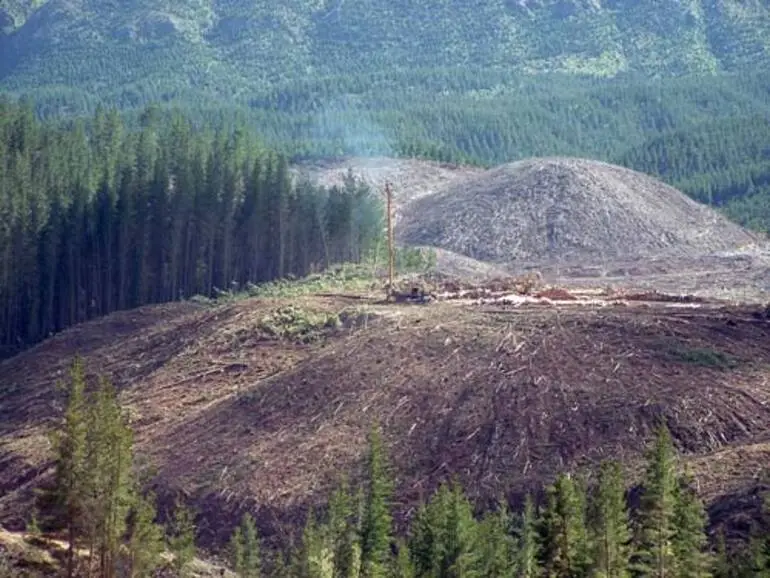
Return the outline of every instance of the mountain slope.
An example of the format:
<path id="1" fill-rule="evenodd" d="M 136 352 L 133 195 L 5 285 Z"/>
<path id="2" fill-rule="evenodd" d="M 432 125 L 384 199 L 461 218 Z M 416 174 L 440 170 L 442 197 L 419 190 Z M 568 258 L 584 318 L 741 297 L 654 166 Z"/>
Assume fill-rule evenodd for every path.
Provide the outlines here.
<path id="1" fill-rule="evenodd" d="M 512 68 L 525 73 L 553 71 L 607 75 L 629 72 L 661 75 L 746 69 L 768 62 L 770 42 L 770 8 L 760 0 L 666 0 L 659 2 L 564 0 L 485 0 L 472 4 L 451 0 L 427 4 L 399 1 L 294 0 L 278 3 L 261 0 L 210 0 L 105 2 L 93 0 L 1 0 L 0 7 L 0 47 L 5 55 L 0 75 L 10 87 L 63 84 L 124 85 L 147 77 L 169 89 L 185 84 L 226 94 L 280 80 L 315 76 L 444 67 Z M 155 75 L 166 69 L 174 71 L 165 78 Z"/>

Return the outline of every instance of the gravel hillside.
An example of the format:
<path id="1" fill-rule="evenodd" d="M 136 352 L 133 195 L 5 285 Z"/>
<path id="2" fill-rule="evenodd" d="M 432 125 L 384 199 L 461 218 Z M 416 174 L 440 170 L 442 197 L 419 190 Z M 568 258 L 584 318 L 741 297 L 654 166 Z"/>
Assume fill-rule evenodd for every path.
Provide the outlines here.
<path id="1" fill-rule="evenodd" d="M 758 238 L 709 208 L 694 201 L 679 191 L 647 175 L 603 162 L 571 158 L 537 158 L 506 164 L 448 186 L 441 192 L 415 200 L 405 207 L 398 231 L 400 241 L 410 244 L 435 246 L 484 261 L 500 263 L 528 262 L 595 263 L 658 256 L 688 258 L 757 242 Z"/>

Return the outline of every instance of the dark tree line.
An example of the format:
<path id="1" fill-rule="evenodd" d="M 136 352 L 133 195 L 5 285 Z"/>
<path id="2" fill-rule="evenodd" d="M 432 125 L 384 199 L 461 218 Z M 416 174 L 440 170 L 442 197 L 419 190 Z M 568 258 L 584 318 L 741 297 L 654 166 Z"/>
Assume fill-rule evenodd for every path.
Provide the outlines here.
<path id="1" fill-rule="evenodd" d="M 383 228 L 379 197 L 350 177 L 343 187 L 326 190 L 292 178 L 286 158 L 262 146 L 254 134 L 242 129 L 212 131 L 196 127 L 178 115 L 162 123 L 149 108 L 135 131 L 127 129 L 116 112 L 98 111 L 88 123 L 79 121 L 56 127 L 36 121 L 31 109 L 0 101 L 0 350 L 11 352 L 71 325 L 116 310 L 190 297 L 293 275 L 301 275 L 334 262 L 361 260 Z"/>

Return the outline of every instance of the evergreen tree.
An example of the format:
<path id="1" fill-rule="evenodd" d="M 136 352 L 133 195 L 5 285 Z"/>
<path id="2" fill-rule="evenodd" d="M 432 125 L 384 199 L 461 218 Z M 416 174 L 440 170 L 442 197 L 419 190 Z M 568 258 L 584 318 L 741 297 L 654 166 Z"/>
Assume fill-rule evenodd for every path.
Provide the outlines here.
<path id="1" fill-rule="evenodd" d="M 244 566 L 245 550 L 242 526 L 240 525 L 235 527 L 229 543 L 229 550 L 231 565 L 235 573 L 239 576 Z"/>
<path id="2" fill-rule="evenodd" d="M 435 578 L 470 576 L 474 575 L 474 551 L 477 545 L 477 524 L 473 517 L 471 505 L 456 482 L 450 486 L 442 484 L 426 505 L 420 509 L 415 520 L 410 548 L 416 575 Z"/>
<path id="3" fill-rule="evenodd" d="M 65 522 L 68 536 L 67 565 L 67 576 L 71 578 L 75 576 L 75 550 L 76 540 L 83 527 L 83 511 L 85 499 L 84 493 L 87 426 L 86 416 L 85 379 L 82 359 L 76 356 L 71 367 L 67 404 L 62 428 L 54 434 L 54 445 L 56 449 L 55 496 L 58 507 L 57 511 Z"/>
<path id="4" fill-rule="evenodd" d="M 691 486 L 692 480 L 688 477 L 682 477 L 677 486 L 676 500 L 674 512 L 675 532 L 673 539 L 673 548 L 677 566 L 677 575 L 681 578 L 707 578 L 711 576 L 709 569 L 712 561 L 706 551 L 708 540 L 706 532 L 707 516 L 702 503 Z"/>
<path id="5" fill-rule="evenodd" d="M 86 527 L 87 538 L 92 552 L 97 554 L 100 575 L 109 578 L 115 575 L 120 555 L 120 550 L 132 501 L 133 480 L 132 475 L 132 433 L 118 401 L 116 390 L 106 378 L 101 378 L 100 385 L 89 408 L 86 458 L 85 463 L 87 479 L 82 485 L 85 489 Z"/>
<path id="6" fill-rule="evenodd" d="M 329 520 L 328 525 L 330 542 L 333 550 L 335 578 L 353 578 L 358 576 L 360 572 L 361 552 L 357 525 L 354 515 L 354 501 L 345 483 L 332 496 L 329 506 Z"/>
<path id="7" fill-rule="evenodd" d="M 317 524 L 314 512 L 311 510 L 308 515 L 303 532 L 301 546 L 294 551 L 290 574 L 293 578 L 334 578 L 334 563 L 332 549 L 328 546 L 327 529 Z"/>
<path id="8" fill-rule="evenodd" d="M 260 558 L 260 551 L 258 535 L 254 521 L 249 513 L 245 513 L 242 518 L 240 526 L 235 530 L 231 540 L 231 551 L 233 560 L 233 567 L 236 573 L 243 578 L 259 578 L 261 565 Z"/>
<path id="9" fill-rule="evenodd" d="M 639 528 L 636 540 L 636 551 L 634 557 L 634 569 L 644 575 L 660 578 L 674 577 L 676 568 L 676 561 L 674 549 L 677 481 L 674 447 L 669 431 L 664 425 L 657 429 L 655 440 L 647 455 L 648 462 L 645 475 L 639 514 Z"/>
<path id="10" fill-rule="evenodd" d="M 767 537 L 756 532 L 752 532 L 737 568 L 736 575 L 742 578 L 766 578 L 770 577 L 770 568 L 768 562 L 769 558 L 768 553 L 768 542 Z"/>
<path id="11" fill-rule="evenodd" d="M 196 553 L 195 538 L 195 525 L 193 512 L 178 499 L 175 505 L 173 516 L 167 531 L 167 541 L 169 549 L 173 557 L 173 567 L 178 575 L 184 575 L 189 564 L 194 558 Z"/>
<path id="12" fill-rule="evenodd" d="M 484 578 L 503 578 L 515 576 L 515 550 L 514 537 L 510 534 L 511 522 L 507 504 L 501 503 L 498 510 L 487 514 L 478 526 L 478 537 L 476 545 L 473 551 L 474 563 L 474 575 Z"/>
<path id="13" fill-rule="evenodd" d="M 516 533 L 517 551 L 515 568 L 517 578 L 535 578 L 542 575 L 542 570 L 539 564 L 540 555 L 541 551 L 537 529 L 538 522 L 536 509 L 531 496 L 527 495 L 525 499 L 524 506 Z"/>
<path id="14" fill-rule="evenodd" d="M 616 462 L 604 462 L 601 467 L 592 523 L 594 576 L 604 578 L 626 578 L 629 574 L 630 547 L 631 533 L 629 527 L 629 516 L 624 494 L 625 491 L 621 466 Z"/>
<path id="15" fill-rule="evenodd" d="M 547 491 L 547 503 L 543 518 L 543 554 L 545 574 L 550 577 L 572 576 L 576 577 L 585 575 L 588 570 L 588 545 L 586 523 L 585 496 L 580 485 L 576 483 L 570 475 L 561 474 Z"/>
<path id="16" fill-rule="evenodd" d="M 86 473 L 85 463 L 86 451 L 86 438 L 88 431 L 86 418 L 85 377 L 82 358 L 75 356 L 70 373 L 70 382 L 68 390 L 67 405 L 62 428 L 54 434 L 54 444 L 56 448 L 55 498 L 59 507 L 57 511 L 65 521 L 67 529 L 67 577 L 72 578 L 75 574 L 75 542 L 83 525 L 83 510 L 85 499 L 83 491 Z"/>
<path id="17" fill-rule="evenodd" d="M 713 560 L 712 572 L 715 578 L 730 578 L 735 575 L 732 561 L 729 559 L 726 544 L 725 537 L 723 529 L 720 529 L 717 535 L 716 553 Z"/>
<path id="18" fill-rule="evenodd" d="M 392 540 L 391 533 L 392 520 L 390 510 L 390 500 L 392 489 L 392 485 L 388 475 L 385 454 L 380 434 L 375 427 L 370 434 L 369 443 L 369 451 L 367 461 L 367 485 L 365 495 L 365 507 L 361 535 L 361 561 L 362 577 L 367 578 L 378 578 L 386 575 L 389 564 L 390 548 Z"/>
<path id="19" fill-rule="evenodd" d="M 436 509 L 423 502 L 419 507 L 411 525 L 411 538 L 409 542 L 410 557 L 416 576 L 421 577 L 432 577 L 437 575 L 440 554 L 436 545 L 438 541 L 438 522 L 436 514 Z"/>
<path id="20" fill-rule="evenodd" d="M 407 542 L 402 539 L 397 539 L 397 554 L 392 574 L 392 578 L 415 578 L 415 570 L 411 558 Z"/>
<path id="21" fill-rule="evenodd" d="M 148 493 L 144 495 L 137 491 L 134 496 L 134 501 L 129 523 L 128 538 L 128 575 L 132 578 L 147 578 L 154 575 L 155 570 L 159 566 L 164 548 L 164 535 L 162 526 L 156 523 L 155 497 L 153 493 Z"/>

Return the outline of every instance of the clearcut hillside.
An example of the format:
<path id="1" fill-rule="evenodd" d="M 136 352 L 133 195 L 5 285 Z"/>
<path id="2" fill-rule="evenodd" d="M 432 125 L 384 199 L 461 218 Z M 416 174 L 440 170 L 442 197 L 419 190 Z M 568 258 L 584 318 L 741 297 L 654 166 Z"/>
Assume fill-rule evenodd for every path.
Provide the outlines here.
<path id="1" fill-rule="evenodd" d="M 457 477 L 479 506 L 490 506 L 503 494 L 516 502 L 525 491 L 537 491 L 559 472 L 591 472 L 607 457 L 619 458 L 635 480 L 643 451 L 660 419 L 665 419 L 711 510 L 714 525 L 759 511 L 752 493 L 769 458 L 770 394 L 766 385 L 770 372 L 769 325 L 764 308 L 734 308 L 712 303 L 646 303 L 595 292 L 585 301 L 474 305 L 470 300 L 439 301 L 425 306 L 384 304 L 361 293 L 248 299 L 209 305 L 186 302 L 123 311 L 71 328 L 0 365 L 0 524 L 10 530 L 23 528 L 37 486 L 52 473 L 47 435 L 61 411 L 63 399 L 56 387 L 77 352 L 84 356 L 90 382 L 100 373 L 112 379 L 130 416 L 142 462 L 157 472 L 152 482 L 161 493 L 182 490 L 199 512 L 200 543 L 222 545 L 243 511 L 253 512 L 267 541 L 300 528 L 309 505 L 321 506 L 342 477 L 359 478 L 372 422 L 381 424 L 393 468 L 398 519 L 411 517 L 415 504 L 441 482 Z M 325 322 L 331 314 L 341 321 L 335 328 Z"/>

